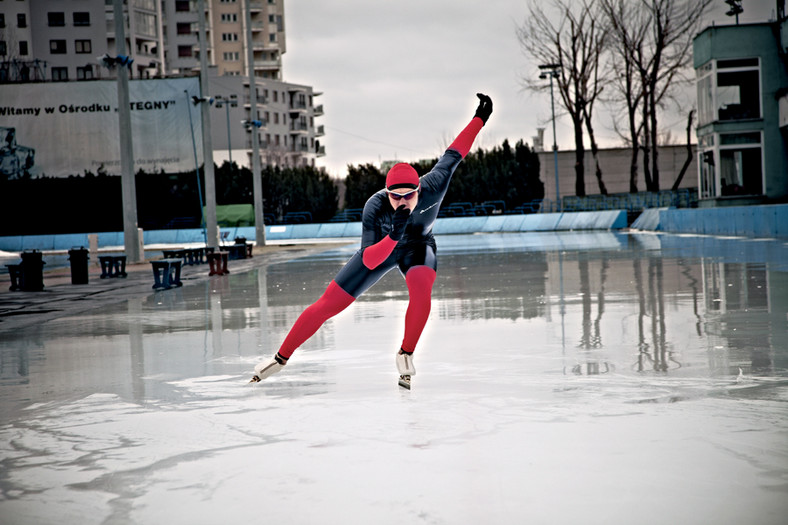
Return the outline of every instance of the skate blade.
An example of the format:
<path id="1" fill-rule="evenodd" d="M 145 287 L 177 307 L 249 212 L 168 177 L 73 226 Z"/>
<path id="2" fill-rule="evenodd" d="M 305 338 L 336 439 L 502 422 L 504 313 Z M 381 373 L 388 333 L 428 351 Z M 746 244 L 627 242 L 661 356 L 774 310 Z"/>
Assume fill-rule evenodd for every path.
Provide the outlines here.
<path id="1" fill-rule="evenodd" d="M 411 388 L 411 376 L 407 375 L 409 376 L 402 375 L 399 379 L 398 383 L 400 387 L 410 390 Z"/>

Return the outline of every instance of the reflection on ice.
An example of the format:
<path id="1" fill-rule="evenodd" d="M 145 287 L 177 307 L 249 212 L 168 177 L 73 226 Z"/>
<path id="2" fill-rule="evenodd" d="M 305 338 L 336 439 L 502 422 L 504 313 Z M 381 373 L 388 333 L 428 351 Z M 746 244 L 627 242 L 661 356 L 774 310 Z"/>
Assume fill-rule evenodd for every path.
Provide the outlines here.
<path id="1" fill-rule="evenodd" d="M 210 523 L 255 519 L 272 522 L 476 523 L 783 523 L 788 507 L 788 417 L 788 278 L 783 242 L 594 232 L 439 237 L 439 271 L 430 323 L 417 351 L 418 374 L 410 393 L 396 387 L 395 348 L 402 334 L 407 297 L 402 278 L 393 271 L 301 348 L 283 372 L 258 385 L 245 383 L 255 362 L 274 351 L 301 310 L 318 296 L 355 247 L 349 246 L 153 295 L 99 311 L 46 323 L 21 334 L 4 334 L 0 355 L 0 512 L 4 523 Z M 664 504 L 649 505 L 656 493 Z"/>

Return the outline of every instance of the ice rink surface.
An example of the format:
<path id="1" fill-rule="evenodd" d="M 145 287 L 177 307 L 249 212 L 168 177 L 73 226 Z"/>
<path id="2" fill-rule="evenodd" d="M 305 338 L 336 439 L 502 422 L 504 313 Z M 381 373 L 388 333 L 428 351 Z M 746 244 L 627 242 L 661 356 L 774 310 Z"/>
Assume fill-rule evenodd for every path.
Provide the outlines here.
<path id="1" fill-rule="evenodd" d="M 788 513 L 788 246 L 785 241 L 600 232 L 439 236 L 439 268 L 430 320 L 416 353 L 412 392 L 398 388 L 394 356 L 402 336 L 407 297 L 403 278 L 394 271 L 306 342 L 281 373 L 259 384 L 247 384 L 254 364 L 276 350 L 300 312 L 315 300 L 357 246 L 343 247 L 222 277 L 41 324 L 18 333 L 0 333 L 0 522 L 6 525 L 53 523 L 67 524 L 370 523 L 699 524 L 785 524 Z"/>

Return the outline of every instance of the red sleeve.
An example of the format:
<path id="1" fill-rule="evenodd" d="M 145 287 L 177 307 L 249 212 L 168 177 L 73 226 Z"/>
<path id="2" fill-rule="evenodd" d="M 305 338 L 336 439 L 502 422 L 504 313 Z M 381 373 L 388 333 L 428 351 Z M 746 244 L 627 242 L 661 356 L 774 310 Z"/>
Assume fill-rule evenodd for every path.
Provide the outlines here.
<path id="1" fill-rule="evenodd" d="M 464 128 L 449 147 L 449 149 L 452 149 L 458 152 L 464 159 L 470 150 L 476 137 L 484 125 L 482 119 L 478 117 L 474 117 L 470 123 Z"/>
<path id="2" fill-rule="evenodd" d="M 390 254 L 392 253 L 398 242 L 390 237 L 388 234 L 382 240 L 377 243 L 367 247 L 362 255 L 362 261 L 367 268 L 374 269 L 387 259 Z"/>

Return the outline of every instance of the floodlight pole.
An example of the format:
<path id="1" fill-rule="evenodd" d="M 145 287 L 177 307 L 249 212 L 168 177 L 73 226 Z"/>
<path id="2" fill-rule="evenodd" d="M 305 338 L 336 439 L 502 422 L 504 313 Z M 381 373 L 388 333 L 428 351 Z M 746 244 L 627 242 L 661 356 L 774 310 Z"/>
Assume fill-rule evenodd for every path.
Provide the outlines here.
<path id="1" fill-rule="evenodd" d="M 265 246 L 266 238 L 263 203 L 264 203 L 259 152 L 259 137 L 258 130 L 252 125 L 252 165 L 255 230 L 255 241 L 257 246 Z M 247 52 L 247 68 L 249 84 L 250 115 L 248 121 L 257 120 L 257 103 L 256 82 L 254 70 L 254 55 L 251 24 L 251 0 L 245 0 L 245 7 L 244 11 Z"/>
<path id="2" fill-rule="evenodd" d="M 210 120 L 210 103 L 201 103 L 201 121 L 205 186 L 205 218 L 207 231 L 206 246 L 219 246 L 219 230 L 217 224 L 216 195 L 213 153 Z M 209 89 L 208 83 L 205 4 L 204 0 L 198 0 L 199 18 L 200 76 L 201 96 L 207 96 Z"/>
<path id="3" fill-rule="evenodd" d="M 197 153 L 196 143 L 194 135 L 191 101 L 188 90 L 184 90 L 187 102 L 186 105 L 189 115 L 190 131 L 192 141 L 195 165 L 195 172 L 200 209 L 201 222 L 200 226 L 203 231 L 204 239 L 206 246 L 209 246 L 208 241 L 208 236 L 206 228 L 205 209 L 203 202 L 202 191 L 199 173 L 199 163 Z M 210 246 L 219 246 L 218 244 Z"/>
<path id="4" fill-rule="evenodd" d="M 138 225 L 132 137 L 129 86 L 129 68 L 121 64 L 117 69 L 118 112 L 119 124 L 120 156 L 124 236 L 124 246 L 127 262 L 135 263 L 144 261 L 144 252 L 141 253 Z M 125 27 L 123 12 L 123 0 L 113 0 L 116 50 L 118 56 L 126 56 Z"/>
<path id="5" fill-rule="evenodd" d="M 556 195 L 558 211 L 562 209 L 559 185 L 558 165 L 557 160 L 557 145 L 556 132 L 555 109 L 553 87 L 553 79 L 558 77 L 558 69 L 560 68 L 560 64 L 545 64 L 539 66 L 539 69 L 548 71 L 539 75 L 542 80 L 548 75 L 550 79 L 551 107 L 552 111 L 553 144 L 554 160 L 555 179 Z"/>

